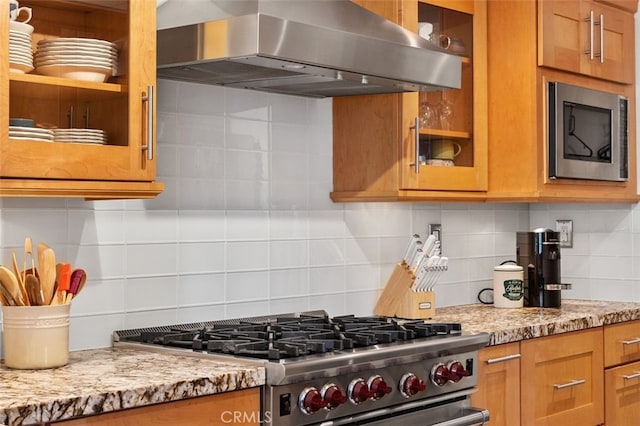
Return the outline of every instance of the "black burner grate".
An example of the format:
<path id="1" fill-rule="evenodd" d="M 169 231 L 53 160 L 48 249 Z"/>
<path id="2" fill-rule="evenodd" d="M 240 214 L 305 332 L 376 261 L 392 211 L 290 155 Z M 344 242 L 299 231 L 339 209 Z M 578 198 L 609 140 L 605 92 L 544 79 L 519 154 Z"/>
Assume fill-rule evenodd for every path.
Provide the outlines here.
<path id="1" fill-rule="evenodd" d="M 228 354 L 272 360 L 276 360 L 320 353 L 339 351 L 399 341 L 406 341 L 419 338 L 436 338 L 451 335 L 461 334 L 461 325 L 456 323 L 442 323 L 432 324 L 421 321 L 401 321 L 391 318 L 374 316 L 368 317 L 359 317 L 351 315 L 333 317 L 296 315 L 261 319 L 257 321 L 249 320 L 216 323 L 192 324 L 186 326 L 174 326 L 165 330 L 153 329 L 141 330 L 139 336 L 131 336 L 126 339 L 147 343 L 190 349 L 197 351 Z"/>

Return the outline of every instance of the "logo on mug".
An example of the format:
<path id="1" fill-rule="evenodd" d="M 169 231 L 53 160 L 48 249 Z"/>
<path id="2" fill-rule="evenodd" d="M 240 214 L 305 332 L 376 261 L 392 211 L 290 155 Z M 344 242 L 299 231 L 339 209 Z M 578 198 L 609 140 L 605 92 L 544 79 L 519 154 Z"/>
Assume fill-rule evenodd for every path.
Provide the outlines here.
<path id="1" fill-rule="evenodd" d="M 518 301 L 522 298 L 524 294 L 523 287 L 523 281 L 518 279 L 511 279 L 509 280 L 505 280 L 503 283 L 505 291 L 503 296 L 509 300 L 514 301 Z"/>

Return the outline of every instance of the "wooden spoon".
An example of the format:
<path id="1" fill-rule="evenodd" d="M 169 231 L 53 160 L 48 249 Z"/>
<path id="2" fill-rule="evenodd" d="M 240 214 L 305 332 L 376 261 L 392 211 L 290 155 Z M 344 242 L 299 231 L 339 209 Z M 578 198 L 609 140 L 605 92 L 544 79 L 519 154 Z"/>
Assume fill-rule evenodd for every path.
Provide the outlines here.
<path id="1" fill-rule="evenodd" d="M 44 304 L 50 304 L 54 294 L 56 278 L 56 268 L 55 253 L 50 247 L 43 243 L 38 243 L 37 249 L 38 267 L 40 283 L 44 296 Z"/>
<path id="2" fill-rule="evenodd" d="M 23 282 L 27 283 L 26 282 L 26 275 L 30 273 L 37 277 L 38 275 L 36 270 L 34 261 L 32 245 L 32 241 L 30 237 L 26 237 L 25 240 L 24 256 L 23 261 Z M 31 269 L 27 269 L 27 258 L 30 257 L 31 262 Z"/>
<path id="3" fill-rule="evenodd" d="M 20 291 L 22 295 L 23 300 L 25 303 L 25 305 L 29 305 L 29 299 L 26 290 L 25 285 L 22 274 L 20 273 L 15 252 L 16 251 L 12 251 L 11 256 L 12 254 L 12 265 L 14 274 L 17 280 Z"/>
<path id="4" fill-rule="evenodd" d="M 24 306 L 25 304 L 17 279 L 11 270 L 3 266 L 0 266 L 0 281 L 5 290 L 9 293 L 15 304 L 20 306 Z"/>
<path id="5" fill-rule="evenodd" d="M 26 276 L 26 281 L 25 286 L 30 298 L 31 305 L 35 306 L 39 306 L 44 305 L 44 295 L 38 279 L 35 275 L 30 274 Z"/>

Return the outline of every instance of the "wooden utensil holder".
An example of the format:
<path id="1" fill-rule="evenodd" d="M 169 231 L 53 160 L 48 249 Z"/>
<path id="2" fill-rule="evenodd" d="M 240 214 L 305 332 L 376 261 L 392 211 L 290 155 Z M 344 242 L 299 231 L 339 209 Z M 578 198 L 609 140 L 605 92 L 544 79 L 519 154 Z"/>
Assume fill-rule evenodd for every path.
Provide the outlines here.
<path id="1" fill-rule="evenodd" d="M 411 289 L 415 278 L 413 274 L 404 264 L 398 263 L 394 268 L 374 308 L 375 315 L 396 317 L 412 319 L 426 319 L 435 317 L 435 293 L 432 291 L 426 291 L 416 292 Z"/>

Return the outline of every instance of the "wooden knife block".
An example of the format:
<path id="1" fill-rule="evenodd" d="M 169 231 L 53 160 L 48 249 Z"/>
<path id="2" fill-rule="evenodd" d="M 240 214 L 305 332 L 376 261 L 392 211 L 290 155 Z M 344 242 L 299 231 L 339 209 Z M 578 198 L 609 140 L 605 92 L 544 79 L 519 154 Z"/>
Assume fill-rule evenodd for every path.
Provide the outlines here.
<path id="1" fill-rule="evenodd" d="M 402 264 L 396 264 L 374 308 L 375 315 L 415 319 L 426 319 L 435 317 L 435 294 L 433 291 L 425 292 L 416 292 L 411 289 L 414 279 L 413 274 Z"/>

